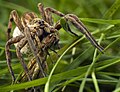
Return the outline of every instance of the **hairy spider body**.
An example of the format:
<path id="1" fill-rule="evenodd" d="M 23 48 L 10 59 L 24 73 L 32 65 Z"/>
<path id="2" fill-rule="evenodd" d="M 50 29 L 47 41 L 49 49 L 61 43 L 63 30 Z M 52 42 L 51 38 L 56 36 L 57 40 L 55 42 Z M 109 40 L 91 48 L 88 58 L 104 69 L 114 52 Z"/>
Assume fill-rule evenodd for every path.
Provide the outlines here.
<path id="1" fill-rule="evenodd" d="M 22 17 L 21 20 L 22 22 L 23 20 L 22 24 L 23 24 L 25 28 L 26 26 L 29 27 L 30 31 L 31 29 L 31 34 L 34 39 L 35 39 L 36 36 L 34 35 L 37 35 L 39 39 L 37 40 L 41 40 L 38 42 L 42 42 L 43 39 L 48 36 L 48 35 L 52 37 L 51 30 L 49 29 L 52 29 L 53 31 L 52 26 L 51 27 L 48 23 L 41 19 L 37 17 L 36 17 L 32 19 L 31 20 L 31 21 L 27 19 L 27 20 Z M 25 34 L 24 34 L 20 31 L 18 27 L 17 26 L 14 30 L 13 34 L 13 38 L 14 38 L 21 35 L 25 36 Z M 30 52 L 30 49 L 28 44 L 27 44 L 22 48 L 20 49 L 22 50 L 20 50 L 22 54 L 26 54 Z M 18 42 L 14 44 L 15 46 L 16 48 L 17 46 L 17 45 L 20 43 Z M 46 43 L 44 40 L 43 43 Z M 58 33 L 57 30 L 56 33 Z M 37 41 L 36 44 L 38 44 Z M 27 15 L 28 17 L 28 12 Z M 57 29 L 54 29 L 54 31 L 55 30 Z M 48 37 L 47 39 L 49 40 Z M 55 37 L 57 37 L 56 35 Z M 30 15 L 30 12 L 29 13 Z M 40 44 L 39 45 L 40 47 Z"/>
<path id="2" fill-rule="evenodd" d="M 66 14 L 66 15 L 52 8 L 46 7 L 48 8 L 44 8 L 42 4 L 40 3 L 39 2 L 38 7 L 40 12 L 42 16 L 42 18 L 39 18 L 36 14 L 32 12 L 28 12 L 26 13 L 20 18 L 15 10 L 12 11 L 10 15 L 8 26 L 7 37 L 8 35 L 8 40 L 5 47 L 6 49 L 6 57 L 9 70 L 12 76 L 12 80 L 15 81 L 15 77 L 13 72 L 11 64 L 11 60 L 10 45 L 15 44 L 17 57 L 18 57 L 23 67 L 29 81 L 33 80 L 32 79 L 32 76 L 30 72 L 29 73 L 30 69 L 26 66 L 25 61 L 22 55 L 22 54 L 27 53 L 30 51 L 31 51 L 40 69 L 43 76 L 44 78 L 46 75 L 44 72 L 44 65 L 42 65 L 45 60 L 43 59 L 42 58 L 42 54 L 46 56 L 48 54 L 48 49 L 49 49 L 53 46 L 58 45 L 59 39 L 59 34 L 58 29 L 59 31 L 62 27 L 60 20 L 55 24 L 53 23 L 52 14 L 53 13 L 63 18 L 66 22 L 68 29 L 67 31 L 69 31 L 76 36 L 78 35 L 73 32 L 72 32 L 68 24 L 68 21 L 72 23 L 76 28 L 80 30 L 80 32 L 84 34 L 93 45 L 101 51 L 104 49 L 96 42 L 96 41 L 88 31 L 88 30 L 85 26 L 79 19 L 76 15 L 72 14 Z M 15 22 L 16 26 L 16 27 L 13 33 L 13 37 L 11 39 L 10 34 L 13 20 Z"/>

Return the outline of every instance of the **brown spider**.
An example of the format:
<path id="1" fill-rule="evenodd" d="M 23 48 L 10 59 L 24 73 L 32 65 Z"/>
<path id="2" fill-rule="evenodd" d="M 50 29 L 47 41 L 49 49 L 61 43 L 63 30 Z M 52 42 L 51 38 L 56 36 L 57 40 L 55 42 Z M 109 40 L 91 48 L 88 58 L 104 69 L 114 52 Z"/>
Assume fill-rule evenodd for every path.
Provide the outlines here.
<path id="1" fill-rule="evenodd" d="M 15 81 L 15 77 L 13 72 L 11 64 L 11 60 L 10 45 L 15 44 L 17 57 L 18 57 L 23 67 L 29 81 L 33 80 L 32 79 L 31 75 L 29 74 L 29 70 L 26 65 L 24 59 L 22 55 L 24 53 L 28 53 L 29 51 L 33 51 L 32 52 L 35 57 L 37 63 L 40 68 L 43 75 L 44 76 L 46 76 L 45 72 L 44 74 L 44 69 L 43 69 L 41 57 L 39 57 L 38 53 L 44 51 L 48 50 L 48 49 L 57 44 L 58 44 L 59 39 L 59 35 L 58 30 L 60 30 L 62 27 L 61 23 L 60 25 L 60 20 L 55 24 L 53 23 L 52 14 L 52 13 L 57 15 L 61 17 L 65 20 L 69 31 L 76 36 L 78 36 L 73 32 L 71 31 L 69 25 L 68 26 L 68 21 L 72 23 L 76 28 L 80 30 L 80 32 L 84 34 L 89 41 L 97 48 L 102 52 L 103 48 L 99 45 L 88 31 L 88 30 L 84 25 L 79 19 L 76 15 L 72 14 L 66 14 L 66 15 L 52 8 L 46 7 L 48 8 L 44 8 L 42 4 L 40 3 L 39 2 L 38 7 L 40 12 L 42 16 L 42 18 L 40 18 L 32 12 L 28 12 L 26 13 L 20 18 L 15 10 L 12 11 L 10 15 L 8 26 L 7 37 L 8 35 L 8 40 L 5 47 L 6 51 L 6 54 L 7 64 L 12 77 L 12 80 Z M 10 34 L 12 26 L 12 22 L 14 21 L 16 25 L 15 31 L 14 29 L 13 37 L 11 38 L 10 39 Z"/>

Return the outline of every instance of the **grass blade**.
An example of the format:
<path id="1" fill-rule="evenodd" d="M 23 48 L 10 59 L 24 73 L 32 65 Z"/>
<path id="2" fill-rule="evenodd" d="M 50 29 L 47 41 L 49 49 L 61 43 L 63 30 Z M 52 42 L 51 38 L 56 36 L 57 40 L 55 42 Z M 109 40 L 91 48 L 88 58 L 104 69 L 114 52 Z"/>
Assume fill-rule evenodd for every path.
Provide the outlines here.
<path id="1" fill-rule="evenodd" d="M 97 80 L 95 74 L 94 70 L 92 73 L 92 77 L 95 88 L 96 92 L 100 92 L 100 91 Z"/>

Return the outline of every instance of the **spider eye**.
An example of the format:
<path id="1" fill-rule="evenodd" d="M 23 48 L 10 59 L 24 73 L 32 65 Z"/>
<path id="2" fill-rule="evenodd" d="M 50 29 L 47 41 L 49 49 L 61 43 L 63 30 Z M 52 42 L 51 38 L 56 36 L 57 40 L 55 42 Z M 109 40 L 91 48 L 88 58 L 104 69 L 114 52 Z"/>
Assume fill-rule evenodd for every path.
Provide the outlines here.
<path id="1" fill-rule="evenodd" d="M 44 24 L 44 20 L 40 20 L 39 23 L 41 25 L 43 25 Z"/>

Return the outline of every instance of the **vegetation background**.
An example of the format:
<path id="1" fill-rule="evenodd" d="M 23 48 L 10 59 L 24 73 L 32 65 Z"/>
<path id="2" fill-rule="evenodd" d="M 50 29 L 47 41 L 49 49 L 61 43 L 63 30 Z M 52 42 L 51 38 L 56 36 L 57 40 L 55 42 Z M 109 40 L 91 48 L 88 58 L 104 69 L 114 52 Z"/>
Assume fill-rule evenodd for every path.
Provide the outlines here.
<path id="1" fill-rule="evenodd" d="M 49 90 L 53 92 L 88 92 L 120 92 L 120 79 L 119 81 L 120 73 L 120 18 L 120 7 L 119 9 L 120 4 L 120 0 L 0 0 L 0 91 L 6 92 L 7 91 L 14 90 L 12 89 L 17 90 L 29 87 L 41 85 L 45 85 L 45 90 Z M 25 12 L 30 11 L 32 11 L 39 15 L 40 15 L 38 10 L 37 5 L 40 1 L 46 7 L 51 7 L 62 12 L 66 14 L 68 13 L 72 13 L 78 16 L 81 20 L 86 26 L 93 35 L 96 40 L 105 48 L 104 53 L 105 54 L 102 54 L 94 48 L 86 38 L 76 29 L 71 25 L 72 30 L 76 32 L 80 37 L 76 37 L 72 35 L 67 33 L 66 31 L 62 29 L 59 31 L 60 35 L 60 43 L 61 49 L 57 51 L 60 56 L 61 57 L 55 57 L 55 53 L 51 53 L 52 59 L 54 60 L 55 64 L 56 65 L 49 64 L 49 72 L 47 72 L 51 75 L 46 78 L 42 78 L 31 82 L 22 83 L 17 85 L 10 85 L 11 83 L 11 77 L 7 67 L 5 55 L 6 32 L 10 11 L 14 10 L 14 9 L 18 11 L 19 15 L 21 15 Z M 16 75 L 17 77 L 18 73 L 23 69 L 20 65 L 19 61 L 16 56 L 14 45 L 12 48 L 13 57 L 12 60 L 12 65 L 14 69 Z M 61 18 L 54 15 L 54 20 L 56 21 L 60 19 Z M 52 71 L 50 70 L 54 70 L 55 68 L 54 75 L 53 77 L 52 75 Z M 50 62 L 49 58 L 48 56 L 47 62 Z M 13 30 L 15 26 L 16 25 L 13 25 Z M 50 86 L 46 85 L 50 83 Z"/>

